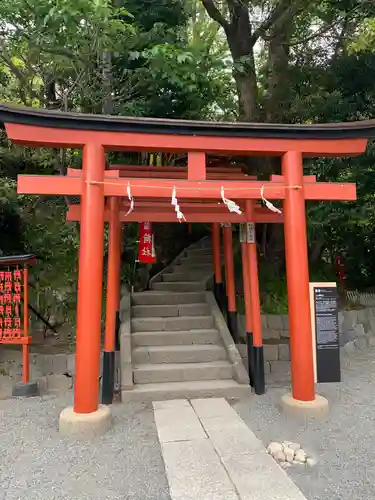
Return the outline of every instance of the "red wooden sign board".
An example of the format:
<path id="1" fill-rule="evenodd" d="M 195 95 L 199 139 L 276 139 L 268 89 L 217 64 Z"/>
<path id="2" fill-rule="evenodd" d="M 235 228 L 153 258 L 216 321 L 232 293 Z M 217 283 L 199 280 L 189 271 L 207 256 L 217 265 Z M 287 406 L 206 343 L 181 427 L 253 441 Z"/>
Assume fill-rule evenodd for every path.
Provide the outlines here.
<path id="1" fill-rule="evenodd" d="M 22 377 L 22 382 L 26 384 L 29 380 L 29 345 L 32 339 L 29 335 L 28 291 L 28 269 L 27 265 L 35 262 L 35 256 L 31 255 L 26 256 L 6 257 L 0 257 L 0 344 L 22 344 L 22 362 L 23 366 Z"/>
<path id="2" fill-rule="evenodd" d="M 21 339 L 23 332 L 21 329 L 21 310 L 20 312 L 21 295 L 23 283 L 23 272 L 19 269 L 14 270 L 0 271 L 0 343 L 7 343 L 12 341 Z"/>

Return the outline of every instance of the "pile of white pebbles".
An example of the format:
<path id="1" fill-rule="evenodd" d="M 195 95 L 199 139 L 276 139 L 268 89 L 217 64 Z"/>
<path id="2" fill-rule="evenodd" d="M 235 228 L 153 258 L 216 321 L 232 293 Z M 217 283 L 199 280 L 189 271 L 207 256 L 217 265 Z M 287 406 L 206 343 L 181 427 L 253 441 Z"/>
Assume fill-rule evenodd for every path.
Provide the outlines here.
<path id="1" fill-rule="evenodd" d="M 312 457 L 308 457 L 306 452 L 302 449 L 300 444 L 294 442 L 286 441 L 281 442 L 283 443 L 276 442 L 272 442 L 268 445 L 267 450 L 270 455 L 281 465 L 286 466 L 293 464 L 300 465 L 304 465 L 311 466 L 315 465 L 315 461 Z"/>

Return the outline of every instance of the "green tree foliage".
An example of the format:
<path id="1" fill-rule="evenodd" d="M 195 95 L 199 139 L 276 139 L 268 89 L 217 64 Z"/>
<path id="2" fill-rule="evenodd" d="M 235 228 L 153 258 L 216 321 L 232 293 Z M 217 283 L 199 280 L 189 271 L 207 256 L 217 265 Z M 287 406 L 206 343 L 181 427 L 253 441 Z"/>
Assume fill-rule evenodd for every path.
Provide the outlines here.
<path id="1" fill-rule="evenodd" d="M 322 252 L 325 247 L 331 256 L 342 254 L 345 262 L 348 286 L 363 288 L 374 286 L 374 275 L 375 213 L 374 195 L 375 185 L 374 167 L 375 153 L 374 144 L 370 143 L 366 154 L 357 158 L 311 161 L 308 169 L 320 179 L 357 183 L 357 202 L 311 204 L 309 209 L 311 246 L 318 244 Z M 315 105 L 320 121 L 345 121 L 371 118 L 375 116 L 375 52 L 361 52 L 343 56 L 332 65 L 328 74 L 324 77 L 321 94 L 330 98 Z M 320 242 L 325 242 L 322 247 Z"/>

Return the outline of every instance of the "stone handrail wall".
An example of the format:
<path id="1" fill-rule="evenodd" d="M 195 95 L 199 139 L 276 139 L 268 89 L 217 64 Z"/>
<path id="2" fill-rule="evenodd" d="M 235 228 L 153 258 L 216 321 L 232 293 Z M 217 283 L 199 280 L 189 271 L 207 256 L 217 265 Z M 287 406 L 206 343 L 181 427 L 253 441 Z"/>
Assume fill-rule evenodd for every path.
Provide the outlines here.
<path id="1" fill-rule="evenodd" d="M 121 370 L 121 390 L 128 390 L 133 388 L 133 373 L 132 358 L 131 335 L 131 295 L 128 291 L 124 291 L 120 303 L 120 318 L 121 322 L 120 333 L 120 348 Z"/>
<path id="2" fill-rule="evenodd" d="M 231 335 L 224 318 L 219 308 L 212 292 L 207 291 L 205 294 L 206 301 L 210 308 L 216 327 L 219 332 L 229 360 L 232 363 L 234 376 L 236 381 L 241 384 L 249 384 L 249 378 L 242 361 L 242 359 L 237 347 L 234 343 Z"/>

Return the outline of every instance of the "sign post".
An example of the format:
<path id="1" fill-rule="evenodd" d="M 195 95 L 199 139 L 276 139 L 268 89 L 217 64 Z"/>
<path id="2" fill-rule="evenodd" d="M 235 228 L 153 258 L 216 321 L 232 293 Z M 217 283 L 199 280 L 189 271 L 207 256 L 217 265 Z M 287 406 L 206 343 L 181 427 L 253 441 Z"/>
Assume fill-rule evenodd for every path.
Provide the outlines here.
<path id="1" fill-rule="evenodd" d="M 239 225 L 240 231 L 240 243 L 255 243 L 255 224 L 251 222 L 249 223 L 242 223 Z"/>
<path id="2" fill-rule="evenodd" d="M 319 383 L 340 382 L 341 380 L 339 339 L 338 316 L 338 296 L 336 283 L 310 283 L 310 296 L 311 316 L 314 350 L 314 366 L 315 382 Z"/>

